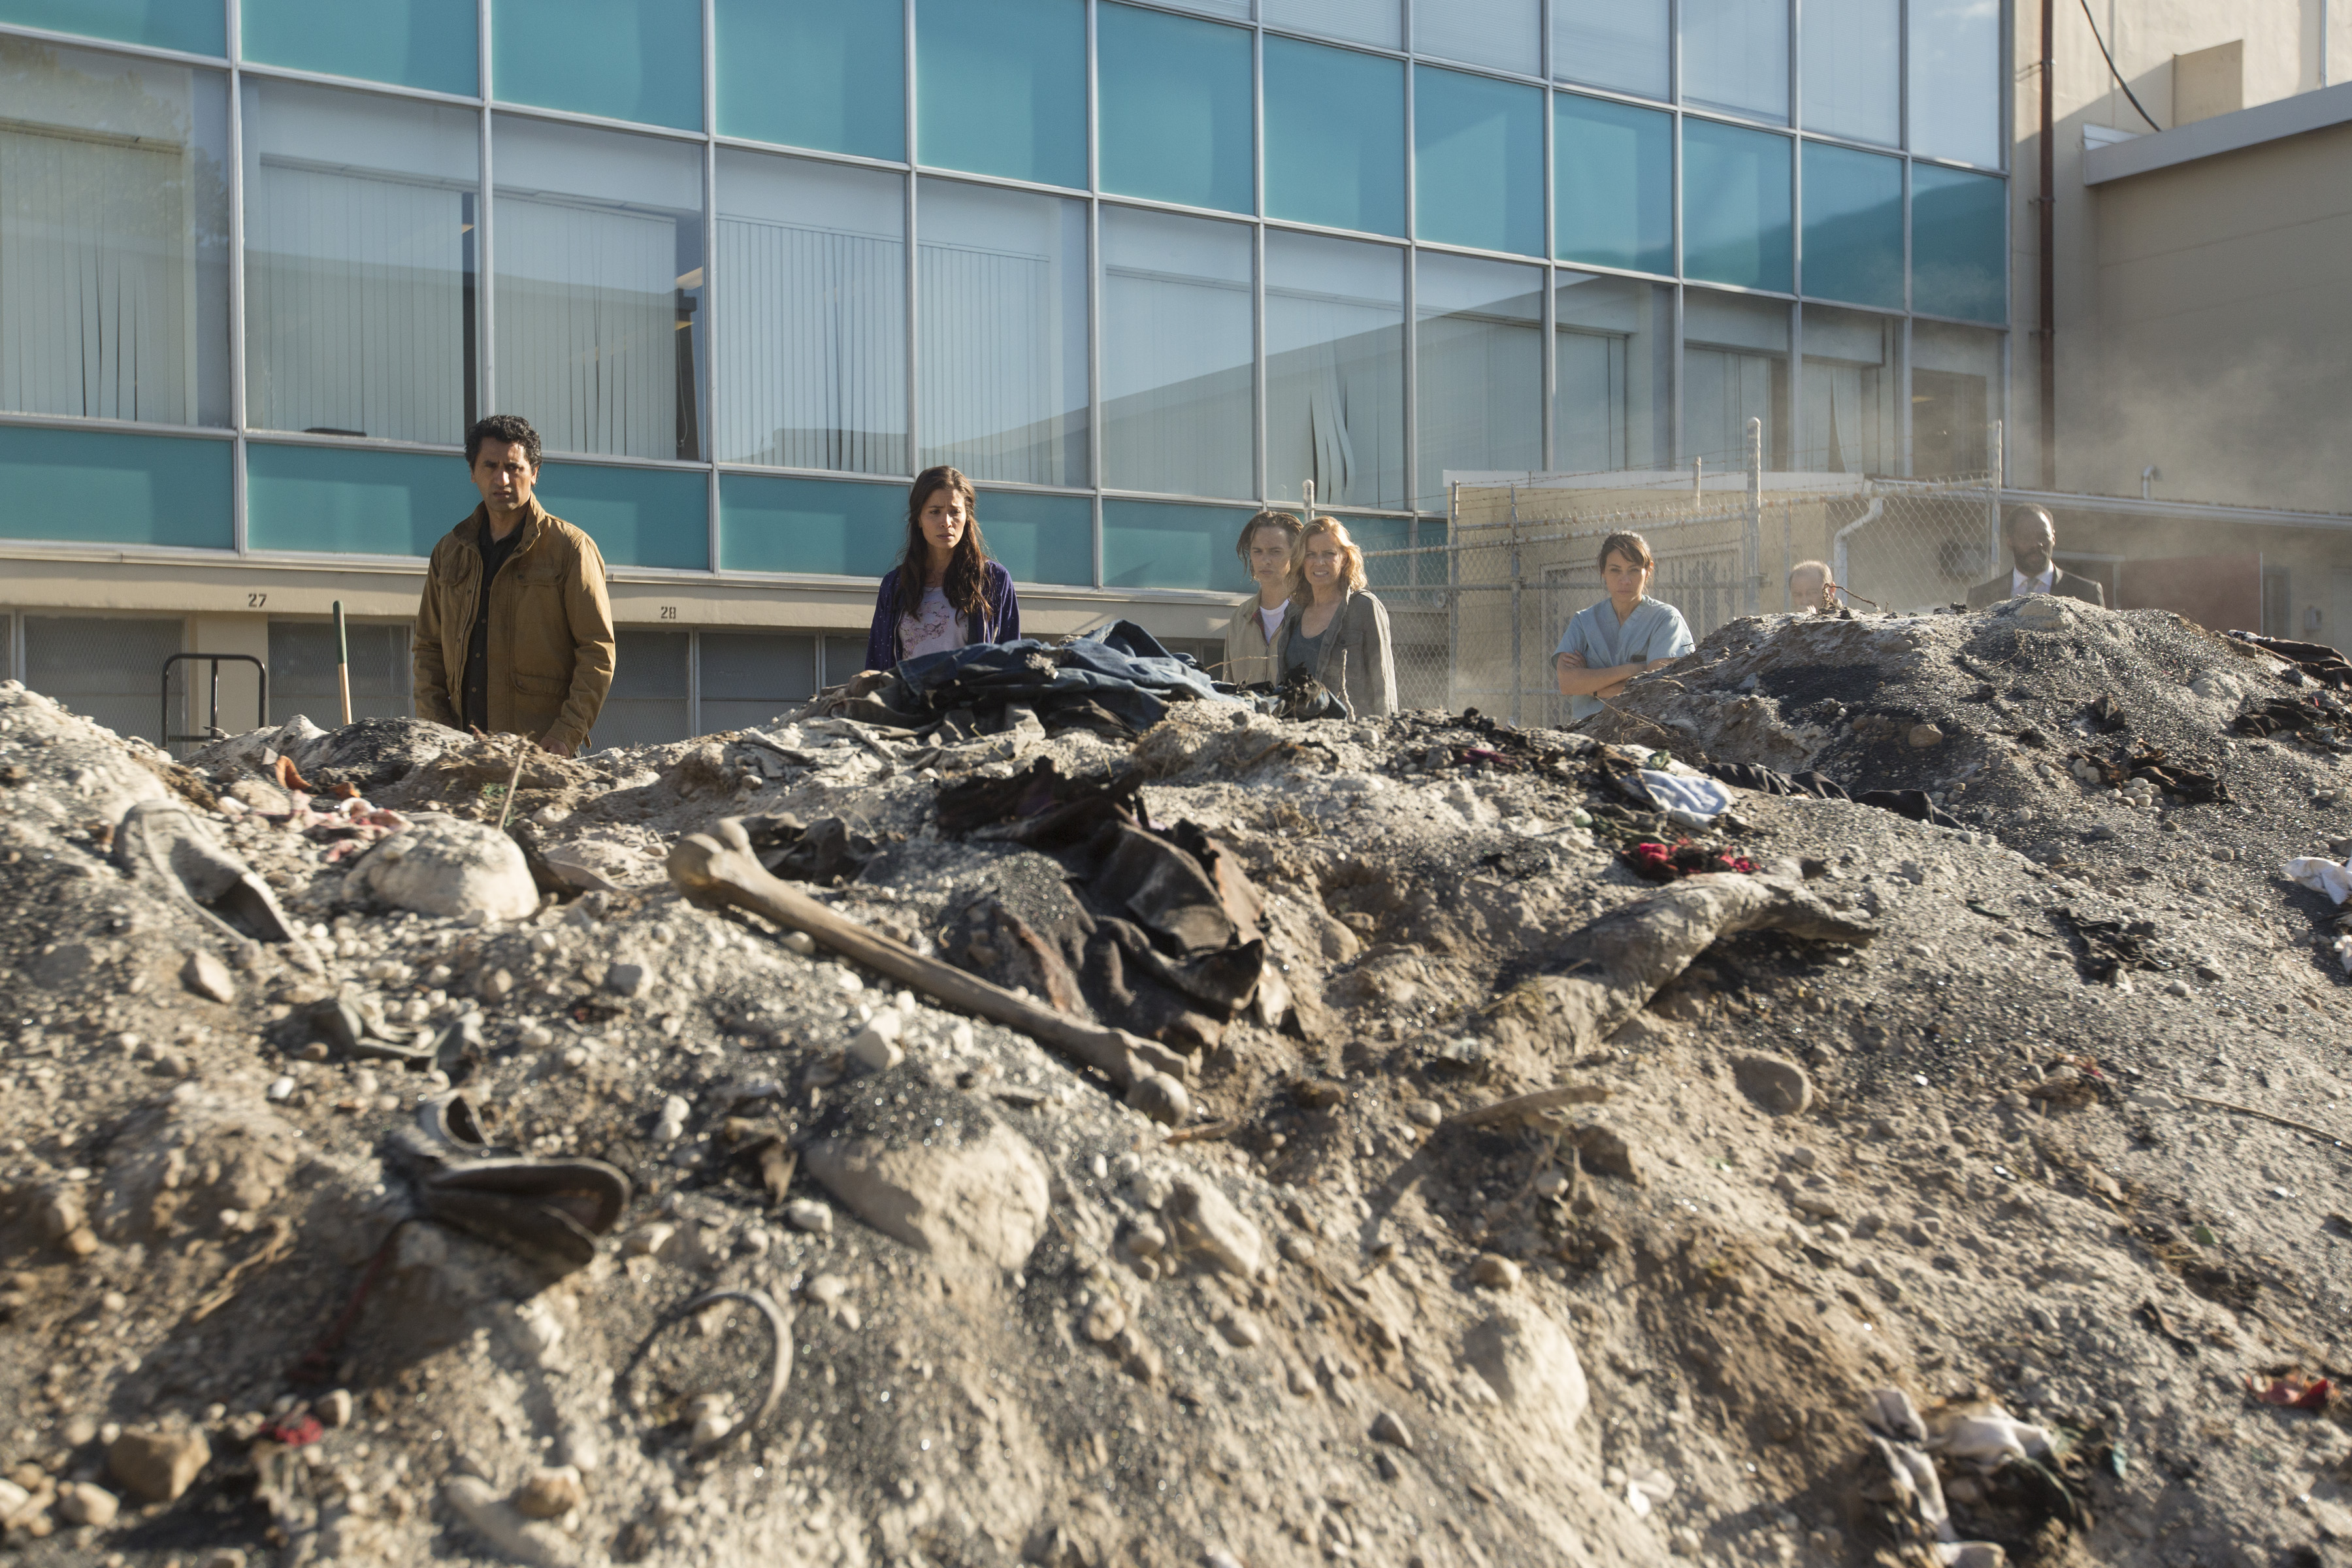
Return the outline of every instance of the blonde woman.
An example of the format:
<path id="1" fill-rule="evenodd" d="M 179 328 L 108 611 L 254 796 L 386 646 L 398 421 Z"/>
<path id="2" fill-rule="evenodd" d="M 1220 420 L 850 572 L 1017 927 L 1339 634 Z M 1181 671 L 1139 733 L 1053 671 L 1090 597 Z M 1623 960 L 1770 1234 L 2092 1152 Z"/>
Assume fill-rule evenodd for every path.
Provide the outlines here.
<path id="1" fill-rule="evenodd" d="M 1265 509 L 1245 522 L 1234 548 L 1257 586 L 1257 591 L 1236 605 L 1225 635 L 1224 655 L 1218 678 L 1231 684 L 1276 683 L 1280 678 L 1281 631 L 1291 598 L 1298 586 L 1297 542 L 1303 527 L 1297 518 L 1277 510 Z"/>
<path id="2" fill-rule="evenodd" d="M 1388 616 L 1381 603 L 1367 591 L 1362 553 L 1342 523 L 1330 517 L 1318 517 L 1304 528 L 1297 542 L 1303 583 L 1293 597 L 1281 630 L 1281 670 L 1306 669 L 1344 701 L 1351 716 L 1358 719 L 1391 714 L 1396 710 L 1396 679 Z"/>

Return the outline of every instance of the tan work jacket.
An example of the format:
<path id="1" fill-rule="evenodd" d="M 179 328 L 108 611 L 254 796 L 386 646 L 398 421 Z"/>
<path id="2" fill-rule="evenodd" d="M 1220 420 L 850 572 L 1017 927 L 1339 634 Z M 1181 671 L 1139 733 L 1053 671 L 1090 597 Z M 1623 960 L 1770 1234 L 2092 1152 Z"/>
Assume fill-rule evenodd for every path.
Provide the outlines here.
<path id="1" fill-rule="evenodd" d="M 1236 607 L 1226 630 L 1223 659 L 1213 678 L 1230 684 L 1278 683 L 1281 676 L 1280 664 L 1286 622 L 1278 623 L 1275 635 L 1269 639 L 1258 616 L 1259 595 L 1255 591 Z"/>
<path id="2" fill-rule="evenodd" d="M 547 513 L 534 500 L 529 503 L 520 539 L 490 586 L 487 680 L 489 731 L 527 735 L 570 754 L 585 743 L 613 683 L 615 656 L 614 633 L 601 552 L 584 531 Z M 434 547 L 414 636 L 414 687 L 418 717 L 463 729 L 463 682 L 483 567 L 478 537 L 488 524 L 487 507 L 479 507 Z"/>

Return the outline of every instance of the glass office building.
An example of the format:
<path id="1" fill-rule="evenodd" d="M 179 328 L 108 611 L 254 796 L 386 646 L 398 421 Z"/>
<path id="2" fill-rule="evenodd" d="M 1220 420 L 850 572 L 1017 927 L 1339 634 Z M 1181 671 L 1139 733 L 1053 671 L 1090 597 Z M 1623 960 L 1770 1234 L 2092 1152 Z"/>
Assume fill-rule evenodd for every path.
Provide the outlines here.
<path id="1" fill-rule="evenodd" d="M 943 461 L 974 478 L 991 545 L 1024 584 L 1111 598 L 1245 588 L 1230 540 L 1251 509 L 1316 494 L 1387 542 L 1435 538 L 1451 471 L 1649 469 L 1738 463 L 1753 416 L 1774 468 L 1929 475 L 1982 468 L 2005 364 L 2007 104 L 2002 8 L 1971 1 L 1635 0 L 0 0 L 0 541 L 316 565 L 416 558 L 475 502 L 455 453 L 478 413 L 520 412 L 545 435 L 544 502 L 595 536 L 615 571 L 695 584 L 871 581 L 902 537 L 905 478 Z M 686 630 L 689 688 L 729 662 Z"/>

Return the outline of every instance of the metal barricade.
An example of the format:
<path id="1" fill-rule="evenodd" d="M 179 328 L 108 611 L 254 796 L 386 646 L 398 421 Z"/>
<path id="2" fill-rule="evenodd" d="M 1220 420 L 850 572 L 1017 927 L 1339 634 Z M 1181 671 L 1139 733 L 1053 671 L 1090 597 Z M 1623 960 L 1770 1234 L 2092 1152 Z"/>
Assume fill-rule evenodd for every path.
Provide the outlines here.
<path id="1" fill-rule="evenodd" d="M 254 655 L 235 653 L 184 653 L 170 655 L 163 664 L 160 732 L 166 749 L 176 743 L 206 742 L 225 737 L 219 726 L 220 691 L 220 664 L 226 660 L 250 663 L 257 670 L 258 685 L 258 714 L 256 728 L 267 728 L 268 676 L 266 661 Z M 198 733 L 176 734 L 171 731 L 171 682 L 173 668 L 182 662 L 205 661 L 210 665 L 209 701 L 205 731 Z"/>

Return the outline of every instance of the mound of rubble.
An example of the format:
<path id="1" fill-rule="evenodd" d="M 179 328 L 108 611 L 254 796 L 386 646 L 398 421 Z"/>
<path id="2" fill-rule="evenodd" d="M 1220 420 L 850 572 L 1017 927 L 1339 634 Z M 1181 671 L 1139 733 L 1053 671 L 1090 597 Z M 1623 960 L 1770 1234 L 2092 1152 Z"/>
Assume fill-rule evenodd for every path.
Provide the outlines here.
<path id="1" fill-rule="evenodd" d="M 417 723 L 286 724 L 173 763 L 13 685 L 0 686 L 0 1552 L 41 1563 L 2329 1563 L 2352 1553 L 2336 1341 L 2347 1279 L 2339 966 L 2330 898 L 2280 873 L 2344 833 L 2336 697 L 2291 659 L 2161 616 L 2027 602 L 1985 616 L 1738 621 L 1634 687 L 1589 735 L 1422 711 L 1375 722 L 1288 721 L 1181 693 L 1138 739 L 1099 701 L 1066 724 L 1016 705 L 930 720 L 849 694 L 755 730 L 568 761 Z"/>

